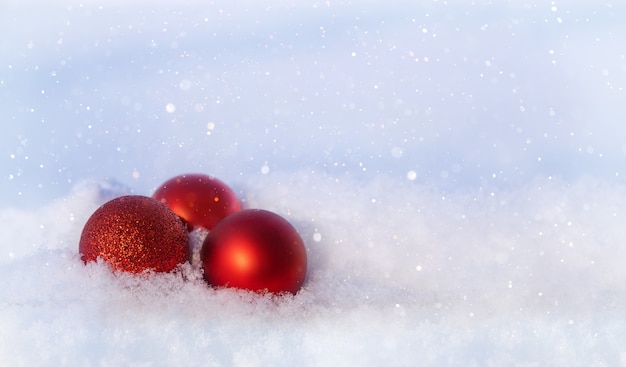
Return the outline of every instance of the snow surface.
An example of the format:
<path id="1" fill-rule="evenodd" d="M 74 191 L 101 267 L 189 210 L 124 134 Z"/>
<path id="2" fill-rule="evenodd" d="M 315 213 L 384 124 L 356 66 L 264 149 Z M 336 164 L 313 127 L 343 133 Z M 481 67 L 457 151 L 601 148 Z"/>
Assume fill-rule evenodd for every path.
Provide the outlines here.
<path id="1" fill-rule="evenodd" d="M 626 366 L 626 228 L 623 223 L 626 213 L 626 5 L 618 1 L 326 1 L 209 2 L 125 1 L 8 1 L 0 3 L 0 110 L 2 114 L 0 220 L 0 362 L 4 366 L 231 366 L 377 366 L 381 365 L 470 366 Z M 272 297 L 228 289 L 209 289 L 191 266 L 182 274 L 135 275 L 113 274 L 104 263 L 83 265 L 76 252 L 83 224 L 98 206 L 119 194 L 150 194 L 162 181 L 186 171 L 213 174 L 234 187 L 247 207 L 266 208 L 287 217 L 301 232 L 309 252 L 309 274 L 303 290 L 295 296 Z"/>

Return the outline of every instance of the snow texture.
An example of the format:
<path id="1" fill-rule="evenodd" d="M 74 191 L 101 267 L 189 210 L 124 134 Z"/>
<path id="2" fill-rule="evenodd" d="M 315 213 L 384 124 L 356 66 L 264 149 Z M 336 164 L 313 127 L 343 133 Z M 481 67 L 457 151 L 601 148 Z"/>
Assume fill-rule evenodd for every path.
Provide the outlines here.
<path id="1" fill-rule="evenodd" d="M 626 22 L 626 6 L 620 1 L 327 1 L 210 2 L 198 1 L 4 1 L 0 7 L 0 109 L 2 117 L 0 140 L 0 279 L 0 365 L 11 366 L 626 366 L 626 183 Z M 233 187 L 247 207 L 269 209 L 287 218 L 301 233 L 310 256 L 306 286 L 295 296 L 260 295 L 238 290 L 209 288 L 190 264 L 177 274 L 131 275 L 111 272 L 105 263 L 82 264 L 77 251 L 81 229 L 92 212 L 109 199 L 128 193 L 148 195 L 164 180 L 187 171 L 214 175 Z"/>

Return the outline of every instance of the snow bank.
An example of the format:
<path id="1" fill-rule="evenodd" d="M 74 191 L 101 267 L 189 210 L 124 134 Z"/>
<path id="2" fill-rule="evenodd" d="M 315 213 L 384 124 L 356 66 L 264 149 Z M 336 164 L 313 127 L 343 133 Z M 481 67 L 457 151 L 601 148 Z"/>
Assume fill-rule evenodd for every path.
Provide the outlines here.
<path id="1" fill-rule="evenodd" d="M 77 254 L 77 240 L 87 215 L 102 200 L 97 190 L 84 188 L 36 212 L 2 211 L 3 223 L 10 217 L 20 218 L 10 230 L 3 228 L 1 304 L 3 359 L 11 365 L 29 364 L 178 365 L 291 365 L 296 362 L 305 365 L 378 365 L 382 363 L 438 365 L 476 364 L 615 365 L 623 357 L 625 290 L 626 271 L 621 264 L 625 189 L 591 181 L 569 184 L 540 180 L 519 191 L 486 193 L 477 192 L 449 196 L 409 183 L 401 185 L 382 179 L 368 186 L 300 173 L 262 175 L 249 189 L 248 204 L 282 213 L 300 229 L 310 253 L 310 272 L 304 288 L 296 297 L 261 296 L 242 291 L 209 289 L 199 276 L 185 280 L 180 274 L 137 276 L 113 274 L 105 264 L 83 265 Z M 53 232 L 38 223 L 53 223 Z"/>

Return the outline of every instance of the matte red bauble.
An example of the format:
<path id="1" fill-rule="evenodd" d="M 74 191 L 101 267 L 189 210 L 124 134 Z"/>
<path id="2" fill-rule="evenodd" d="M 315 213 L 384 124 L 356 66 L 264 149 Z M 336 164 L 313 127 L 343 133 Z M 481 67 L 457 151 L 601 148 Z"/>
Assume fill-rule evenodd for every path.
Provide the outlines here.
<path id="1" fill-rule="evenodd" d="M 206 237 L 200 253 L 205 279 L 210 285 L 241 288 L 256 291 L 267 291 L 275 293 L 288 292 L 295 294 L 299 291 L 305 279 L 307 268 L 307 260 L 306 249 L 300 236 L 296 230 L 287 220 L 276 214 L 265 210 L 247 209 L 228 216 L 214 227 Z"/>
<path id="2" fill-rule="evenodd" d="M 233 190 L 216 178 L 202 174 L 184 174 L 170 179 L 164 183 L 154 192 L 153 197 L 169 206 L 175 213 L 187 223 L 189 232 L 197 227 L 211 229 L 221 220 L 231 214 L 241 210 L 241 204 Z"/>
<path id="3" fill-rule="evenodd" d="M 174 270 L 180 264 L 189 259 L 189 239 L 183 222 L 165 205 L 149 197 L 141 196 L 124 196 L 111 200 L 103 205 L 93 213 L 84 226 L 79 245 L 79 251 L 84 262 L 95 261 L 98 257 L 110 264 L 114 269 L 134 273 L 138 273 L 146 271 L 167 272 Z"/>

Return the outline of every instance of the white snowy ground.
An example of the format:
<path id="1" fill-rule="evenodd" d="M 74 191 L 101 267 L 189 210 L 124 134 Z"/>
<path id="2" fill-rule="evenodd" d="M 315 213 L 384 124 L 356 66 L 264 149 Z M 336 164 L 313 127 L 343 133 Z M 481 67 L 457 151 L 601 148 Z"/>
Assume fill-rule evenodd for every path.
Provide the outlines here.
<path id="1" fill-rule="evenodd" d="M 435 366 L 626 366 L 626 93 L 626 5 L 618 1 L 532 1 L 279 2 L 31 1 L 6 0 L 0 3 L 0 152 L 0 364 L 4 366 L 185 366 L 318 366 L 430 365 Z M 266 297 L 241 291 L 209 289 L 201 280 L 184 280 L 177 274 L 138 276 L 111 273 L 104 264 L 83 265 L 76 252 L 83 223 L 104 201 L 127 192 L 149 195 L 164 180 L 184 172 L 212 173 L 235 188 L 247 206 L 269 209 L 287 217 L 301 232 L 309 251 L 309 276 L 304 288 L 296 297 Z"/>

